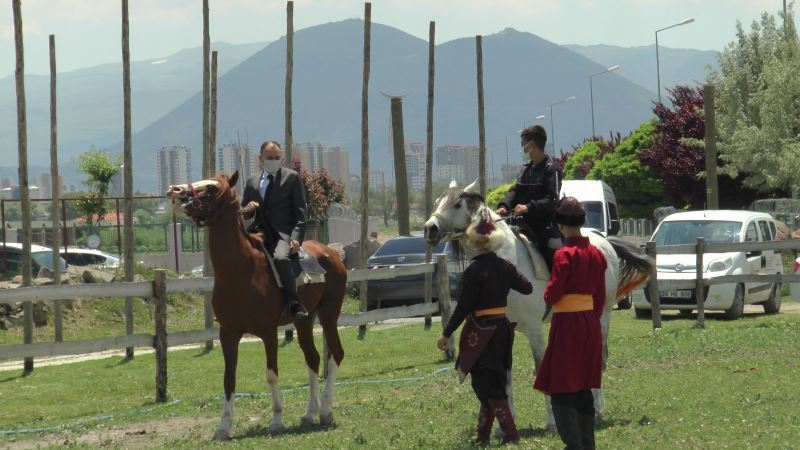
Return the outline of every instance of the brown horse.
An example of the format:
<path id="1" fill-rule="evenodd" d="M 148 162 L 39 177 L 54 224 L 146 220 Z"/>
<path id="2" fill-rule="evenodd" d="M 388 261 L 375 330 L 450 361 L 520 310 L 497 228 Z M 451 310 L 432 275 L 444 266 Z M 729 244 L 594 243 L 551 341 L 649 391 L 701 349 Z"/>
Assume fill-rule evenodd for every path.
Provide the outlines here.
<path id="1" fill-rule="evenodd" d="M 283 293 L 277 283 L 260 244 L 260 236 L 246 234 L 239 207 L 239 200 L 234 187 L 238 178 L 238 170 L 230 178 L 223 174 L 213 179 L 187 184 L 170 186 L 166 194 L 167 198 L 180 201 L 182 210 L 199 225 L 209 227 L 208 242 L 211 259 L 214 268 L 213 309 L 220 326 L 220 341 L 225 362 L 224 385 L 225 397 L 222 416 L 213 438 L 219 440 L 229 439 L 232 426 L 234 393 L 239 342 L 245 333 L 260 337 L 264 344 L 267 363 L 267 380 L 271 390 L 273 418 L 269 427 L 270 433 L 283 430 L 283 403 L 278 386 L 277 341 L 277 326 L 291 323 L 288 315 L 283 313 Z M 309 312 L 309 317 L 295 323 L 299 344 L 304 354 L 308 370 L 310 396 L 305 415 L 301 419 L 301 424 L 314 424 L 317 414 L 321 424 L 330 424 L 333 419 L 332 405 L 336 375 L 344 355 L 337 329 L 347 278 L 345 266 L 336 252 L 326 246 L 314 241 L 305 241 L 302 247 L 308 254 L 316 258 L 326 271 L 324 283 L 307 284 L 298 288 L 299 299 Z M 313 340 L 314 316 L 318 316 L 330 353 L 327 378 L 321 401 L 319 397 L 319 375 L 320 357 Z"/>

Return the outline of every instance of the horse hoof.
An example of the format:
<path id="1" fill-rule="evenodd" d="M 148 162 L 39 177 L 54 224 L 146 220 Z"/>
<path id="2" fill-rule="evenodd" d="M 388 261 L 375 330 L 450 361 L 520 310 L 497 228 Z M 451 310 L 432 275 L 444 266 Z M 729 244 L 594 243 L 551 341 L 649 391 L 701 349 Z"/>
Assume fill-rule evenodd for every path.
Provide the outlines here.
<path id="1" fill-rule="evenodd" d="M 300 425 L 303 426 L 311 426 L 315 425 L 316 422 L 313 416 L 302 416 L 300 419 Z"/>
<path id="2" fill-rule="evenodd" d="M 333 423 L 333 414 L 331 411 L 331 413 L 324 415 L 320 415 L 320 424 L 323 425 L 329 425 Z"/>
<path id="3" fill-rule="evenodd" d="M 230 435 L 229 431 L 220 429 L 217 429 L 214 434 L 212 439 L 215 441 L 225 441 L 230 440 Z"/>
<path id="4" fill-rule="evenodd" d="M 545 431 L 548 433 L 556 433 L 557 431 L 556 424 L 554 423 L 547 423 L 545 427 Z"/>
<path id="5" fill-rule="evenodd" d="M 277 424 L 271 424 L 268 428 L 268 432 L 271 433 L 279 433 L 283 431 L 284 431 L 284 426 L 281 422 Z"/>

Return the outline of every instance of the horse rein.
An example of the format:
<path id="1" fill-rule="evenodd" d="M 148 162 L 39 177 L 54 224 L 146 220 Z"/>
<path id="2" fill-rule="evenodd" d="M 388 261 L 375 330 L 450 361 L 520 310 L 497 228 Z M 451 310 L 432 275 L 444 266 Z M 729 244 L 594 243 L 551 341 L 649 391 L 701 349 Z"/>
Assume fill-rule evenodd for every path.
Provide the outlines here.
<path id="1" fill-rule="evenodd" d="M 209 205 L 204 200 L 212 197 L 207 193 L 199 194 L 191 182 L 188 185 L 189 195 L 183 196 L 183 205 L 185 214 L 200 228 L 204 227 L 218 218 L 218 217 L 225 208 L 221 208 L 216 205 Z M 235 200 L 230 204 L 237 204 Z M 198 213 L 208 213 L 208 215 L 202 214 Z"/>

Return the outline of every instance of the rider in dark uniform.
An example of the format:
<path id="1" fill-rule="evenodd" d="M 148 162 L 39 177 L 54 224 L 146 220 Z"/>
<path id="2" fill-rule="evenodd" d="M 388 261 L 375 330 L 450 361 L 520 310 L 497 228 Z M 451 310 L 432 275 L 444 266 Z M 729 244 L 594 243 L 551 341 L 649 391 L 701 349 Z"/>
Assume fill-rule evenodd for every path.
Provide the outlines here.
<path id="1" fill-rule="evenodd" d="M 553 214 L 559 193 L 561 176 L 550 157 L 544 151 L 547 140 L 545 129 L 538 125 L 534 125 L 524 129 L 521 133 L 522 157 L 527 161 L 523 166 L 516 181 L 509 190 L 504 200 L 499 203 L 497 211 L 501 216 L 512 212 L 523 219 L 533 236 L 529 235 L 544 258 L 549 267 L 552 271 L 552 256 L 554 251 L 561 246 L 560 237 L 553 221 Z"/>
<path id="2" fill-rule="evenodd" d="M 488 445 L 493 422 L 496 417 L 504 434 L 503 443 L 518 442 L 519 437 L 509 405 L 506 390 L 508 375 L 511 369 L 514 326 L 505 316 L 508 292 L 511 288 L 526 295 L 532 293 L 532 285 L 514 266 L 494 253 L 502 245 L 503 235 L 488 217 L 467 229 L 468 244 L 479 251 L 463 274 L 461 293 L 456 307 L 438 342 L 438 347 L 443 351 L 449 338 L 462 322 L 466 320 L 459 344 L 459 353 L 456 365 L 462 382 L 469 372 L 473 389 L 480 402 L 476 442 Z"/>

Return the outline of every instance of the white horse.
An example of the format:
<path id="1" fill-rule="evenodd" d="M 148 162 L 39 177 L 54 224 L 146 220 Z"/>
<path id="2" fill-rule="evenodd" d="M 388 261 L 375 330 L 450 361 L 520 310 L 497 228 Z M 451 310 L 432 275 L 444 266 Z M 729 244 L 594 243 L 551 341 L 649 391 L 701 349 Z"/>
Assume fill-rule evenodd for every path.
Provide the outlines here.
<path id="1" fill-rule="evenodd" d="M 487 207 L 477 192 L 477 180 L 462 190 L 453 182 L 437 201 L 435 211 L 425 224 L 425 236 L 428 243 L 434 246 L 443 240 L 458 240 L 464 243 L 464 232 L 470 223 L 488 215 L 505 235 L 505 241 L 496 254 L 515 265 L 533 284 L 533 292 L 527 296 L 511 290 L 508 297 L 507 316 L 510 321 L 517 323 L 516 330 L 526 335 L 529 341 L 534 362 L 537 370 L 546 349 L 543 328 L 546 310 L 543 294 L 549 275 L 548 267 L 540 253 L 517 237 L 505 221 Z M 584 234 L 603 254 L 607 262 L 607 269 L 605 273 L 606 293 L 606 303 L 601 319 L 603 346 L 603 369 L 605 369 L 607 354 L 607 339 L 612 309 L 619 297 L 620 289 L 628 290 L 644 282 L 653 270 L 652 260 L 641 254 L 635 246 L 614 238 L 605 238 L 596 233 L 589 231 Z M 602 389 L 593 390 L 597 420 L 601 417 L 604 404 Z M 555 423 L 549 396 L 545 396 L 548 415 L 546 426 L 547 431 L 555 431 Z M 507 390 L 513 411 L 511 374 L 509 372 Z M 466 245 L 462 245 L 468 258 L 474 256 Z"/>

